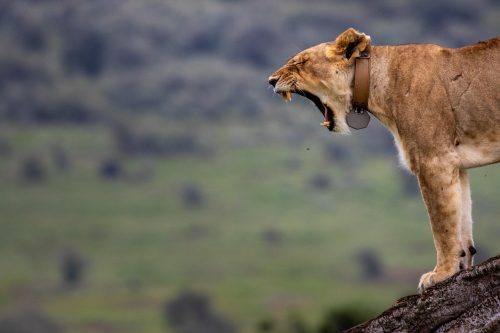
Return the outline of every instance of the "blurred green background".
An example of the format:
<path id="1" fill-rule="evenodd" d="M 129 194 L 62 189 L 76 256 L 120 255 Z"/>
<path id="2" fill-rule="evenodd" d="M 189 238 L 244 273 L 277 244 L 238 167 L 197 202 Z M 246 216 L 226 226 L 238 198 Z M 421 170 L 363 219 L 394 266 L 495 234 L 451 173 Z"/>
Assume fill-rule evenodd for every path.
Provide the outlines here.
<path id="1" fill-rule="evenodd" d="M 383 311 L 399 297 L 414 293 L 420 275 L 434 267 L 435 253 L 426 213 L 413 177 L 400 168 L 390 135 L 374 118 L 369 128 L 347 137 L 334 136 L 318 124 L 323 120 L 314 107 L 298 98 L 286 106 L 267 85 L 267 76 L 300 49 L 333 39 L 350 25 L 372 36 L 373 44 L 430 42 L 456 47 L 500 34 L 500 6 L 498 1 L 368 0 L 340 1 L 312 0 L 181 0 L 85 0 L 0 0 L 0 333 L 96 332 L 192 333 L 273 332 L 335 332 Z M 500 167 L 494 166 L 471 170 L 478 262 L 500 252 Z"/>

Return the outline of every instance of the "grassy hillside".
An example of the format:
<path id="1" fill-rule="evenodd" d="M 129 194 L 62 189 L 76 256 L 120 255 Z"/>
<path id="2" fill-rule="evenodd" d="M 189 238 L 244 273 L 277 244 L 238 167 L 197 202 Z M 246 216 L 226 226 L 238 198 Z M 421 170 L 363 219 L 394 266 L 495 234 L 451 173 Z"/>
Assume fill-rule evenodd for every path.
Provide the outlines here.
<path id="1" fill-rule="evenodd" d="M 259 320 L 268 316 L 285 317 L 291 311 L 298 311 L 311 323 L 317 323 L 328 308 L 351 306 L 366 308 L 368 312 L 376 312 L 388 306 L 398 297 L 415 291 L 419 275 L 433 266 L 434 253 L 431 236 L 421 198 L 406 193 L 394 176 L 398 174 L 395 162 L 389 158 L 372 158 L 361 163 L 338 164 L 325 157 L 324 147 L 316 143 L 254 145 L 237 149 L 224 147 L 206 156 L 183 156 L 151 162 L 141 157 L 123 160 L 122 171 L 116 178 L 102 180 L 98 168 L 110 144 L 102 127 L 81 128 L 57 126 L 52 128 L 4 129 L 3 136 L 11 141 L 16 153 L 1 164 L 0 209 L 2 216 L 0 239 L 0 303 L 4 310 L 24 304 L 36 304 L 70 332 L 165 332 L 162 311 L 165 302 L 184 290 L 193 289 L 211 296 L 217 309 L 245 332 L 251 332 Z M 475 204 L 476 242 L 483 255 L 499 253 L 497 189 L 500 173 L 499 168 L 489 167 L 472 171 Z M 86 262 L 83 286 L 74 291 L 66 291 L 61 284 L 60 269 L 61 256 L 69 250 L 79 253 Z M 19 175 L 18 163 L 24 155 L 40 154 L 46 175 L 41 181 L 28 182 Z M 364 250 L 373 253 L 382 264 L 382 276 L 367 281 L 359 256 Z M 71 167 L 59 172 L 47 153 L 55 143 L 63 144 L 71 153 Z M 195 187 L 198 199 L 188 199 L 185 192 Z"/>

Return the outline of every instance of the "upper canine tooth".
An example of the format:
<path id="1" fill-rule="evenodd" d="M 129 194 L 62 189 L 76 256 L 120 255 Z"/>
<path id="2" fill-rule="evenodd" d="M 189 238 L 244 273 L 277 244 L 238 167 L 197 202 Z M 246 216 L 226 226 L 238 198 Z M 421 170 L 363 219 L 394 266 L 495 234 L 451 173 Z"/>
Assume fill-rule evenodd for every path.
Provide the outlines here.
<path id="1" fill-rule="evenodd" d="M 291 92 L 289 91 L 285 91 L 287 92 L 282 92 L 281 94 L 284 100 L 287 102 L 291 101 L 292 97 Z"/>

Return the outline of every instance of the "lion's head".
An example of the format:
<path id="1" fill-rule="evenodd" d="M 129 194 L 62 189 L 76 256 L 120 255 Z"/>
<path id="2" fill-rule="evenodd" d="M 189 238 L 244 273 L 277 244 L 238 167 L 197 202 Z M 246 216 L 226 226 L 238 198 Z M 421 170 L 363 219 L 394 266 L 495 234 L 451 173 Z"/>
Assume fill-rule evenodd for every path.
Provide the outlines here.
<path id="1" fill-rule="evenodd" d="M 282 96 L 286 101 L 290 101 L 293 93 L 304 96 L 312 101 L 325 117 L 325 126 L 339 133 L 350 133 L 346 121 L 346 115 L 350 110 L 352 94 L 352 87 L 354 72 L 354 61 L 363 51 L 369 51 L 370 43 L 370 37 L 351 28 L 337 37 L 334 42 L 323 43 L 300 52 L 291 58 L 288 62 L 269 77 L 269 83 L 274 87 L 274 91 Z"/>

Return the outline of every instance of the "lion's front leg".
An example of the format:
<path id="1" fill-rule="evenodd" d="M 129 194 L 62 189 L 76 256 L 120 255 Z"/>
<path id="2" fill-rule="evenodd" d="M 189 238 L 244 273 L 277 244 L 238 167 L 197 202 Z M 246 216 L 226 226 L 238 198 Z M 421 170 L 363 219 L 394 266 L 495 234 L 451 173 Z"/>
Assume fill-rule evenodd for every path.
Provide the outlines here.
<path id="1" fill-rule="evenodd" d="M 419 183 L 428 212 L 431 224 L 435 246 L 437 253 L 437 264 L 433 271 L 425 274 L 420 278 L 419 289 L 422 290 L 446 279 L 456 273 L 459 269 L 459 261 L 461 249 L 461 219 L 462 215 L 461 198 L 461 188 L 459 176 L 459 170 L 453 162 L 452 164 L 453 159 L 442 156 L 430 158 L 420 165 L 418 176 Z"/>
<path id="2" fill-rule="evenodd" d="M 470 187 L 468 177 L 467 170 L 460 170 L 459 174 L 461 187 L 462 207 L 461 230 L 461 246 L 462 248 L 461 252 L 460 267 L 466 269 L 471 267 L 473 263 L 473 257 L 476 252 L 474 245 L 472 231 L 473 220 L 472 219 L 472 204 L 471 200 Z"/>

